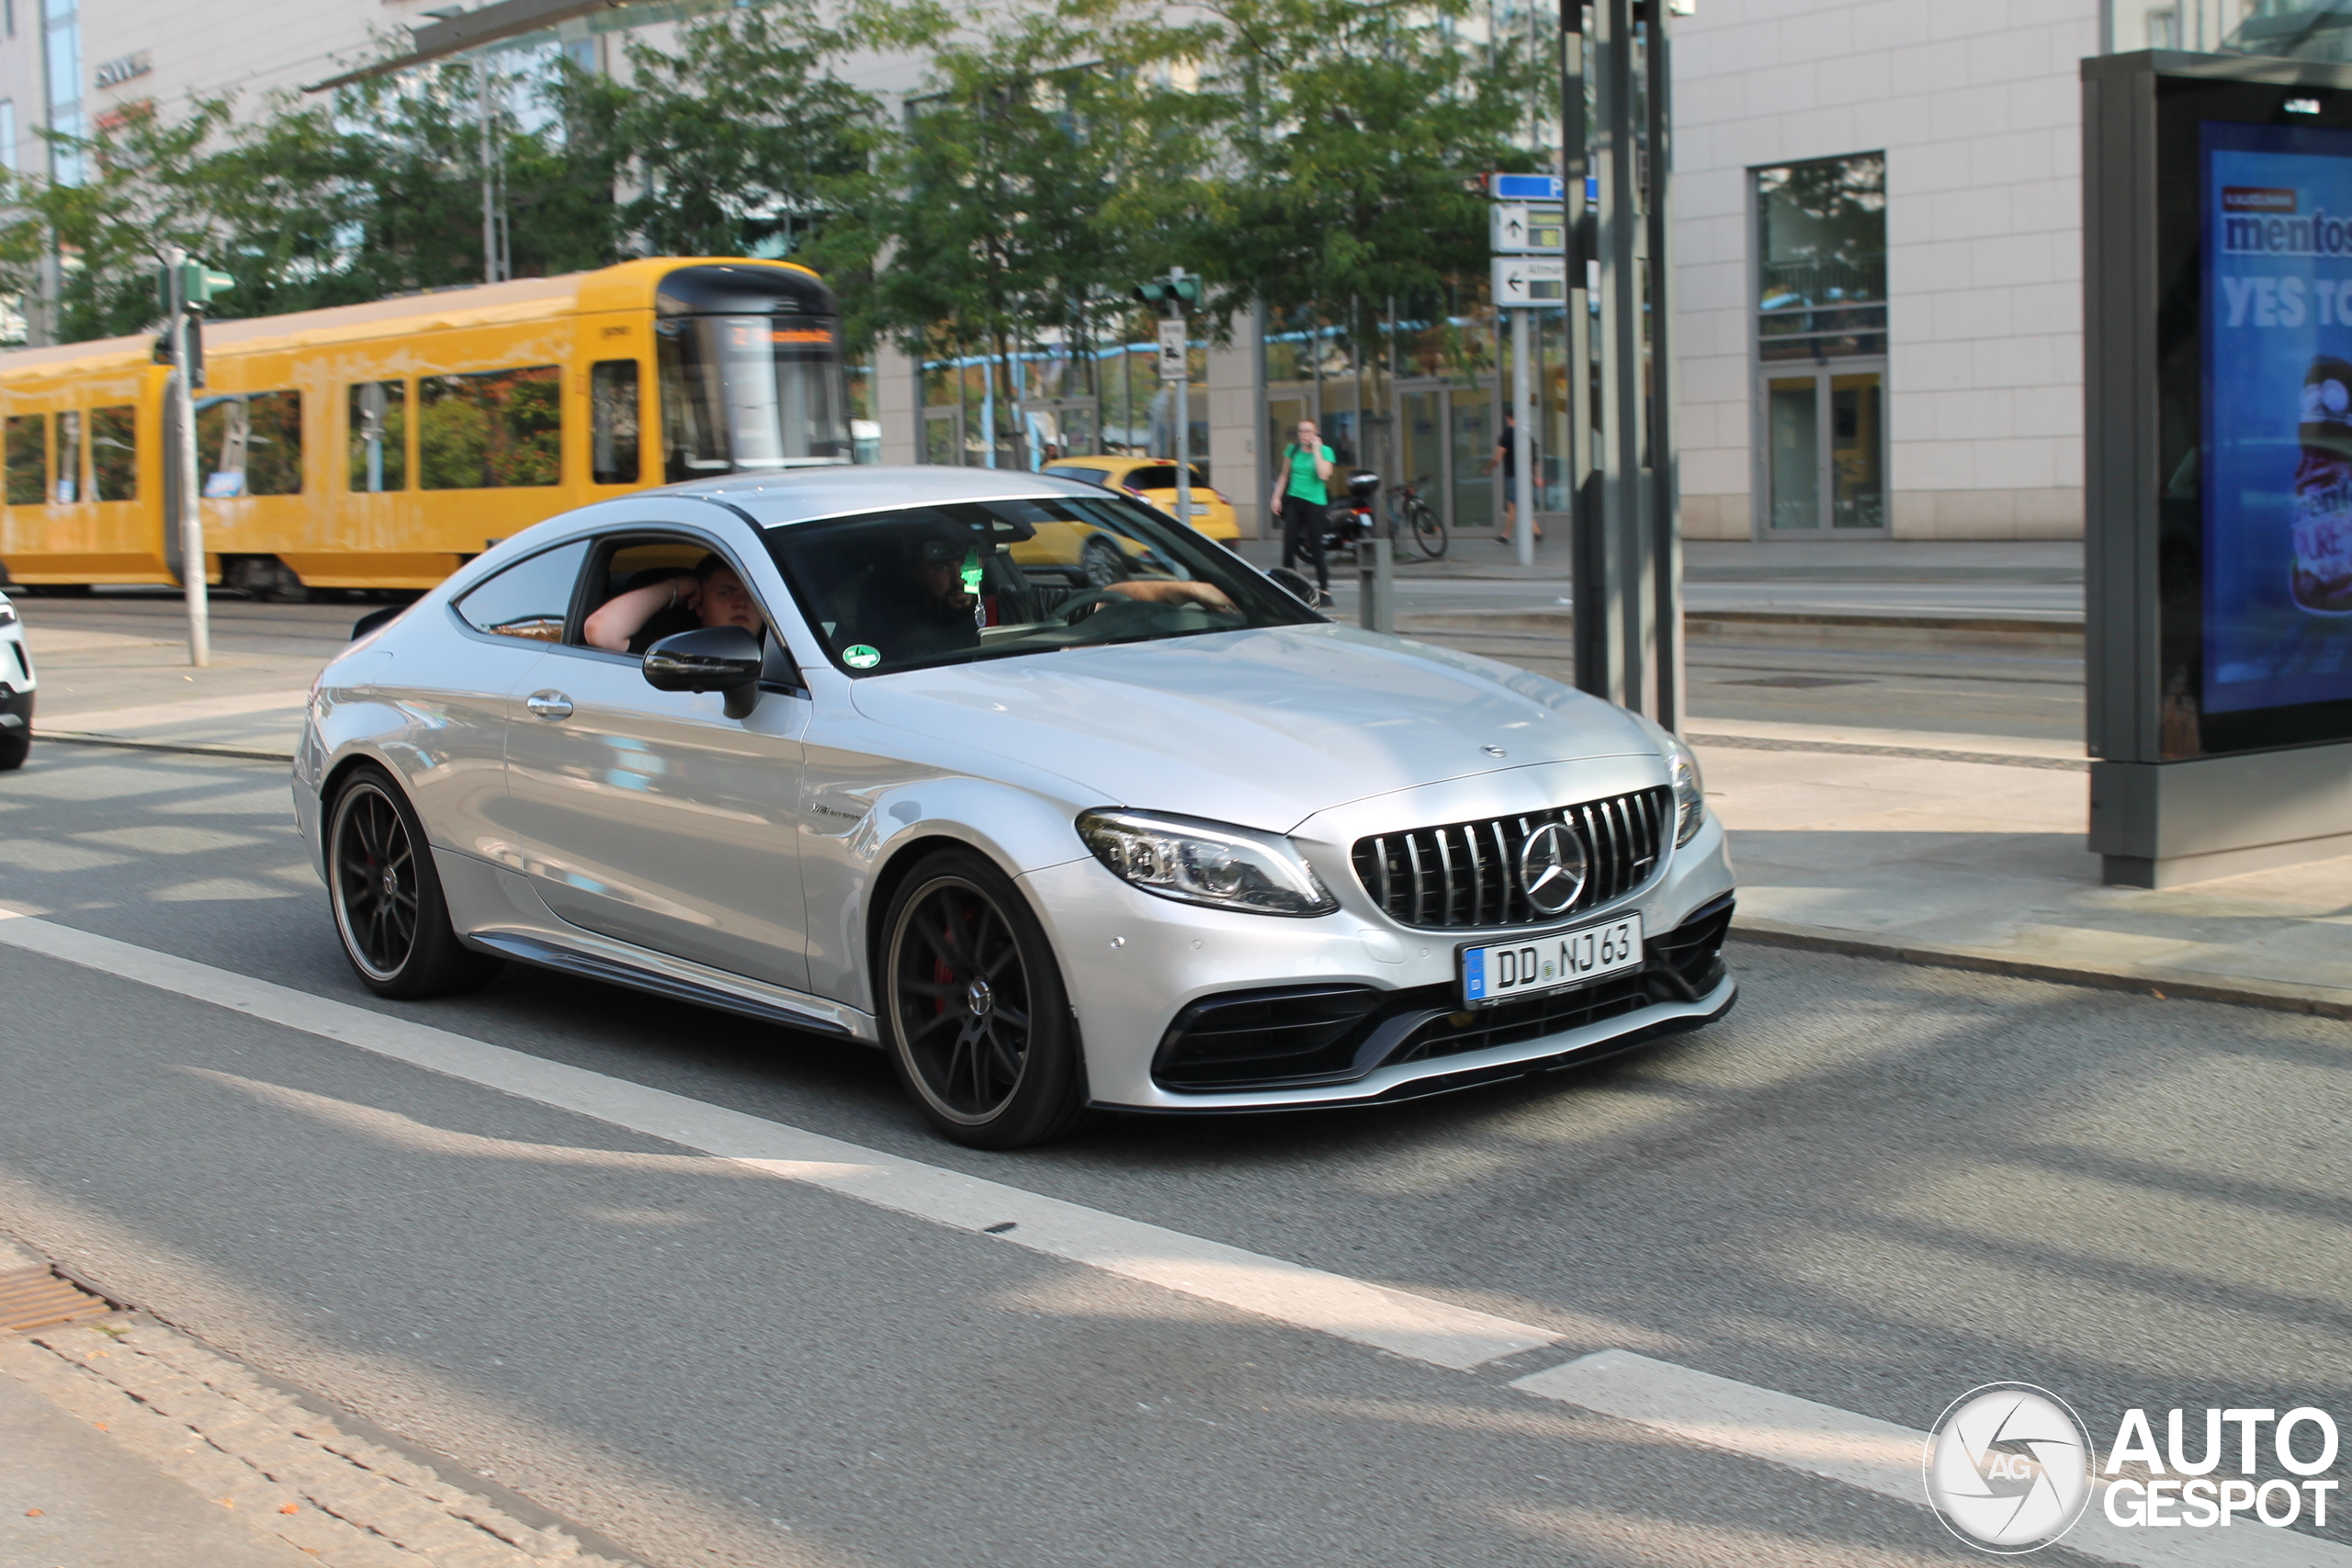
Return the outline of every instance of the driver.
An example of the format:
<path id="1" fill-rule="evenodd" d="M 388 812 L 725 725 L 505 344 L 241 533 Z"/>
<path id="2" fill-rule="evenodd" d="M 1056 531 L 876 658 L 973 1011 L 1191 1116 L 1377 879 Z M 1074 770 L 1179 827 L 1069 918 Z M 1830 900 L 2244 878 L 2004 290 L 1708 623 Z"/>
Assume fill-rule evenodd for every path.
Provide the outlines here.
<path id="1" fill-rule="evenodd" d="M 757 604 L 743 581 L 723 556 L 714 552 L 705 555 L 690 574 L 672 577 L 618 594 L 590 614 L 582 628 L 582 638 L 589 646 L 615 652 L 639 652 L 661 637 L 683 630 L 726 626 L 741 626 L 761 637 L 765 623 Z"/>

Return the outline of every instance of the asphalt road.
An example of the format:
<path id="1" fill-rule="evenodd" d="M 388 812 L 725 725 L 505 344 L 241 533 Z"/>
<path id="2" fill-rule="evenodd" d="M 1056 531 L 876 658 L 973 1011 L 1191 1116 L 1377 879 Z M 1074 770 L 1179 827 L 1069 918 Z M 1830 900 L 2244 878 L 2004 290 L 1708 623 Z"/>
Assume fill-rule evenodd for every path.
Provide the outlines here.
<path id="1" fill-rule="evenodd" d="M 2057 1390 L 2105 1440 L 2124 1407 L 2352 1407 L 2344 1216 L 2352 1213 L 2352 1076 L 2338 1022 L 1761 949 L 1734 949 L 1745 1000 L 1725 1023 L 1607 1067 L 1371 1112 L 1125 1122 L 1070 1144 L 1010 1156 L 962 1152 L 925 1134 L 872 1055 L 616 990 L 515 968 L 473 997 L 412 1007 L 373 1001 L 344 968 L 273 766 L 53 745 L 0 784 L 0 902 L 73 926 L 562 1063 L 1235 1246 L 1545 1326 L 1561 1343 L 1477 1373 L 1445 1371 L 696 1156 L 672 1144 L 90 969 L 0 946 L 6 1092 L 0 1110 L 0 1223 L 222 1348 L 300 1382 L 629 1546 L 653 1563 L 992 1564 L 1903 1564 L 1980 1561 L 1920 1508 L 1513 1392 L 1506 1379 L 1589 1350 L 1616 1347 L 1919 1429 L 1973 1384 L 2017 1378 Z"/>

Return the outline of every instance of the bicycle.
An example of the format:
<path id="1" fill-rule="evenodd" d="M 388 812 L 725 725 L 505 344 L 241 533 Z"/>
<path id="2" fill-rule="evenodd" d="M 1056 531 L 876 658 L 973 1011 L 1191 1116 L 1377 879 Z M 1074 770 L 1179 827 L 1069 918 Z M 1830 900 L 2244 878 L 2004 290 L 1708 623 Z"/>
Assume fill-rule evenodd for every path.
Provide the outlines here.
<path id="1" fill-rule="evenodd" d="M 1391 543 L 1400 546 L 1407 532 L 1424 558 L 1434 560 L 1445 555 L 1450 536 L 1440 515 L 1420 494 L 1420 488 L 1430 482 L 1427 475 L 1411 483 L 1398 486 L 1392 498 L 1386 525 Z"/>

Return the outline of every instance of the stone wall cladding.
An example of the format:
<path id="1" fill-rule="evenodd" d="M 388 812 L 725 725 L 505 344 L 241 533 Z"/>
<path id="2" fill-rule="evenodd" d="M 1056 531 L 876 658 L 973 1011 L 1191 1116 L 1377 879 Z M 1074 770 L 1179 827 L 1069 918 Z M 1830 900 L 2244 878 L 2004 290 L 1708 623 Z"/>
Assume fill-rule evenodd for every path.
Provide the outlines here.
<path id="1" fill-rule="evenodd" d="M 589 1553 L 561 1530 L 533 1528 L 407 1457 L 344 1429 L 243 1366 L 162 1325 L 119 1317 L 0 1341 L 0 1374 L 15 1376 L 76 1417 L 105 1430 L 117 1443 L 221 1506 L 255 1532 L 277 1538 L 333 1568 L 628 1568 L 612 1558 Z"/>
<path id="2" fill-rule="evenodd" d="M 1678 320 L 1685 507 L 1705 496 L 1736 497 L 1739 537 L 1749 536 L 1756 468 L 1751 327 L 1754 238 L 1747 171 L 1781 163 L 1883 150 L 1887 157 L 1891 327 L 1888 416 L 1896 522 L 1929 520 L 1913 537 L 2079 537 L 2081 468 L 2079 59 L 2098 51 L 2098 5 L 2086 0 L 1713 0 L 1676 26 Z M 2067 499 L 1993 501 L 1974 513 L 1944 499 L 1969 491 Z M 1726 536 L 1725 503 L 1697 509 L 1712 536 Z M 1924 513 L 1901 499 L 1914 492 L 1938 498 Z"/>

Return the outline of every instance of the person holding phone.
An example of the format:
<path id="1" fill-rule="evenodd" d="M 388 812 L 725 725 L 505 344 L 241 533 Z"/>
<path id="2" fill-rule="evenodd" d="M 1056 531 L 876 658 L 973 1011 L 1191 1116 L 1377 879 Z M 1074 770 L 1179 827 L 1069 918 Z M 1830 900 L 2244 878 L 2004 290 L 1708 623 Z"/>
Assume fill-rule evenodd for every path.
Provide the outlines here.
<path id="1" fill-rule="evenodd" d="M 1335 471 L 1335 452 L 1320 441 L 1318 428 L 1313 420 L 1301 420 L 1295 426 L 1294 441 L 1285 447 L 1278 465 L 1276 484 L 1270 501 L 1270 511 L 1281 518 L 1283 530 L 1283 567 L 1292 569 L 1302 555 L 1313 564 L 1321 607 L 1329 605 L 1328 567 L 1323 548 L 1324 524 L 1329 502 L 1329 486 Z"/>

